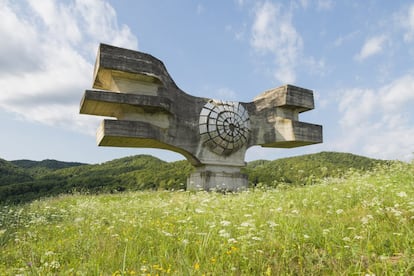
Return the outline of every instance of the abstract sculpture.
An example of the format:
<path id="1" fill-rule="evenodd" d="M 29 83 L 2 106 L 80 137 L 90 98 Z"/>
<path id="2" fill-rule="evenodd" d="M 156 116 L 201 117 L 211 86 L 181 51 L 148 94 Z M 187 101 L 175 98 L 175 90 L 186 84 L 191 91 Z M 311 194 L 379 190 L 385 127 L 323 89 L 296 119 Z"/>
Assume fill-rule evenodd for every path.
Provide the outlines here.
<path id="1" fill-rule="evenodd" d="M 239 170 L 245 166 L 244 158 L 246 150 L 252 146 L 288 148 L 308 145 L 322 142 L 322 126 L 298 121 L 299 113 L 314 109 L 313 91 L 289 85 L 282 86 L 262 93 L 249 103 L 216 100 L 191 96 L 179 89 L 170 76 L 162 62 L 150 55 L 101 43 L 95 65 L 93 87 L 100 90 L 86 90 L 80 106 L 80 113 L 85 114 L 114 117 L 118 120 L 103 120 L 97 132 L 97 144 L 103 146 L 160 148 L 177 152 L 185 156 L 196 169 L 187 180 L 187 189 L 220 190 L 236 191 L 247 187 L 249 181 Z"/>

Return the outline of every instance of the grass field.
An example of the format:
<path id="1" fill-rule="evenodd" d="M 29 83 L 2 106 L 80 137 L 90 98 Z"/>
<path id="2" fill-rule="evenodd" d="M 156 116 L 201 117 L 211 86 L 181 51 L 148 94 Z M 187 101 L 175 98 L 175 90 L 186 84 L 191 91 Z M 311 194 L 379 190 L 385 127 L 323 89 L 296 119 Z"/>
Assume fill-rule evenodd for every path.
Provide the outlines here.
<path id="1" fill-rule="evenodd" d="M 29 204 L 12 206 L 0 205 L 0 275 L 249 275 L 414 275 L 414 164 L 397 163 L 363 175 L 351 171 L 343 178 L 325 180 L 321 185 L 297 187 L 279 186 L 276 190 L 257 189 L 235 194 L 175 191 L 138 192 L 98 195 L 69 195 L 36 201 Z"/>

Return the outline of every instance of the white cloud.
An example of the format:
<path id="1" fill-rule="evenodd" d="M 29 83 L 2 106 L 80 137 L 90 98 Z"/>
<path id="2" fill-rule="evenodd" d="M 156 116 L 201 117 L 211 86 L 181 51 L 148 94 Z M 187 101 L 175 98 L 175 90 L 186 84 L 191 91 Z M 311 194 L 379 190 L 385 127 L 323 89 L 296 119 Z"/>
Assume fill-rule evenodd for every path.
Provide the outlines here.
<path id="1" fill-rule="evenodd" d="M 3 21 L 0 25 L 0 36 L 1 40 L 0 47 L 0 66 L 3 70 L 0 70 L 0 76 L 14 74 L 22 70 L 32 70 L 36 68 L 41 59 L 36 54 L 35 47 L 29 43 L 24 43 L 26 42 L 35 41 L 36 33 L 28 21 L 19 19 L 17 15 L 13 12 L 9 6 L 3 3 L 0 7 L 0 17 Z"/>
<path id="2" fill-rule="evenodd" d="M 332 0 L 316 0 L 318 1 L 312 0 L 297 0 L 293 1 L 290 1 L 291 6 L 299 8 L 308 9 L 308 7 L 313 7 L 318 11 L 323 11 L 332 9 L 332 8 L 334 4 Z"/>
<path id="3" fill-rule="evenodd" d="M 380 101 L 381 105 L 384 109 L 388 111 L 393 112 L 401 111 L 401 107 L 408 106 L 406 105 L 410 103 L 414 103 L 414 75 L 406 75 L 394 81 L 390 84 L 383 87 L 380 91 Z M 412 111 L 412 104 L 410 107 Z"/>
<path id="4" fill-rule="evenodd" d="M 238 95 L 233 89 L 223 86 L 224 87 L 207 85 L 205 86 L 204 86 L 199 89 L 200 95 L 210 95 L 210 97 L 217 100 L 234 101 L 241 101 L 240 96 L 242 95 Z"/>
<path id="5" fill-rule="evenodd" d="M 356 125 L 360 126 L 368 122 L 368 120 L 371 115 L 374 108 L 378 106 L 377 97 L 378 97 L 373 90 L 365 89 L 352 89 L 347 91 L 343 92 L 343 96 L 339 104 L 339 111 L 343 112 L 343 116 L 339 123 L 345 127 L 352 127 Z"/>
<path id="6" fill-rule="evenodd" d="M 196 11 L 197 14 L 202 14 L 203 13 L 205 9 L 203 5 L 199 3 L 197 6 Z"/>
<path id="7" fill-rule="evenodd" d="M 274 70 L 274 77 L 279 81 L 283 83 L 293 83 L 296 79 L 296 75 L 295 68 L 298 62 L 298 58 L 302 54 L 303 42 L 301 37 L 292 24 L 291 12 L 282 9 L 281 5 L 275 4 L 269 2 L 265 2 L 256 6 L 254 22 L 252 28 L 251 46 L 258 52 L 264 54 L 270 54 L 274 60 L 275 69 Z"/>
<path id="8" fill-rule="evenodd" d="M 218 89 L 216 95 L 217 93 L 218 99 L 223 100 L 233 101 L 237 100 L 237 93 L 233 90 L 229 88 L 223 87 Z"/>
<path id="9" fill-rule="evenodd" d="M 382 87 L 376 90 L 370 89 L 351 89 L 343 91 L 339 101 L 339 111 L 341 115 L 340 125 L 344 134 L 336 143 L 337 149 L 344 151 L 362 151 L 363 154 L 374 157 L 387 159 L 394 158 L 405 160 L 411 159 L 414 151 L 414 122 L 412 114 L 412 107 L 414 104 L 414 77 L 411 75 L 405 75 L 394 81 L 390 84 Z"/>
<path id="10" fill-rule="evenodd" d="M 387 37 L 384 35 L 380 35 L 378 36 L 372 37 L 366 40 L 360 51 L 356 56 L 355 58 L 360 61 L 361 61 L 371 56 L 378 54 L 382 52 L 384 47 L 384 43 L 387 41 Z"/>
<path id="11" fill-rule="evenodd" d="M 245 0 L 235 0 L 236 4 L 240 7 L 243 7 L 245 3 Z"/>
<path id="12" fill-rule="evenodd" d="M 410 42 L 414 40 L 414 4 L 411 4 L 406 11 L 402 14 L 398 14 L 398 17 L 400 25 L 405 29 L 404 39 L 406 42 Z"/>
<path id="13" fill-rule="evenodd" d="M 16 113 L 22 119 L 75 129 L 81 129 L 97 119 L 79 116 L 79 104 L 84 90 L 91 88 L 93 65 L 98 45 L 102 42 L 135 49 L 137 48 L 137 40 L 128 27 L 124 25 L 118 28 L 116 14 L 112 7 L 104 1 L 94 0 L 80 0 L 64 2 L 50 0 L 40 1 L 29 0 L 18 4 L 3 0 L 0 6 L 0 16 L 3 20 L 0 29 L 0 84 L 4 92 L 0 94 L 0 108 Z"/>
<path id="14" fill-rule="evenodd" d="M 298 4 L 305 9 L 307 8 L 309 4 L 309 0 L 298 0 Z"/>
<path id="15" fill-rule="evenodd" d="M 230 24 L 225 26 L 225 31 L 230 33 L 234 36 L 235 40 L 239 41 L 243 41 L 245 36 L 246 28 L 247 27 L 246 24 L 241 25 L 241 27 L 237 28 L 236 28 Z"/>
<path id="16" fill-rule="evenodd" d="M 359 30 L 357 30 L 344 35 L 339 36 L 334 42 L 333 44 L 335 47 L 339 47 L 343 45 L 345 43 L 352 41 L 357 35 L 361 33 L 361 31 Z"/>
<path id="17" fill-rule="evenodd" d="M 326 73 L 327 72 L 326 63 L 324 59 L 320 59 L 318 60 L 312 56 L 303 59 L 304 66 L 305 64 L 308 69 L 308 72 L 313 75 L 317 75 L 324 76 Z"/>
<path id="18" fill-rule="evenodd" d="M 320 10 L 329 10 L 331 9 L 333 5 L 333 1 L 331 0 L 318 0 L 317 3 L 317 9 Z"/>

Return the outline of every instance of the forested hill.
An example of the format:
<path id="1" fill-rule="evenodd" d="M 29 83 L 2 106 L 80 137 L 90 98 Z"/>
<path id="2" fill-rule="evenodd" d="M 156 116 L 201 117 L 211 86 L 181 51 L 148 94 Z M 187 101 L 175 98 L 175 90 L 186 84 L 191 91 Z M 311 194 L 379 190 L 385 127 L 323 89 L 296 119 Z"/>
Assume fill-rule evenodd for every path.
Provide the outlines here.
<path id="1" fill-rule="evenodd" d="M 372 170 L 376 165 L 390 163 L 391 161 L 380 160 L 347 153 L 329 152 L 323 152 L 319 153 L 279 159 L 272 161 L 260 160 L 249 162 L 244 172 L 249 175 L 249 180 L 252 185 L 278 186 L 281 183 L 287 184 L 304 185 L 315 184 L 320 180 L 327 177 L 334 177 L 341 176 L 350 170 L 365 171 Z"/>
<path id="2" fill-rule="evenodd" d="M 140 155 L 117 159 L 100 164 L 88 165 L 89 164 L 80 165 L 77 163 L 54 164 L 53 169 L 49 166 L 42 166 L 49 162 L 41 161 L 37 164 L 26 161 L 10 161 L 1 160 L 0 165 L 0 201 L 7 201 L 18 202 L 32 200 L 40 197 L 77 192 L 99 193 L 106 192 L 118 192 L 128 190 L 161 189 L 185 188 L 186 178 L 189 174 L 192 166 L 186 161 L 179 161 L 169 163 L 148 155 Z M 66 168 L 56 169 L 58 165 Z M 15 166 L 20 164 L 22 167 Z"/>
<path id="3" fill-rule="evenodd" d="M 67 162 L 50 159 L 48 159 L 40 161 L 35 161 L 24 159 L 20 160 L 16 160 L 10 162 L 17 166 L 23 168 L 31 169 L 34 168 L 43 168 L 49 170 L 54 170 L 73 167 L 75 166 L 86 165 L 85 163 L 73 162 Z"/>
<path id="4" fill-rule="evenodd" d="M 31 175 L 36 175 L 43 174 L 57 170 L 61 169 L 74 167 L 77 166 L 86 165 L 85 163 L 73 162 L 67 162 L 49 159 L 44 160 L 40 161 L 35 161 L 23 159 L 21 160 L 17 160 L 11 161 L 11 163 L 23 169 L 25 169 L 25 171 Z"/>
<path id="5" fill-rule="evenodd" d="M 10 184 L 28 181 L 32 180 L 32 178 L 29 173 L 25 170 L 15 165 L 11 162 L 9 162 L 3 159 L 0 159 L 0 186 L 8 185 Z"/>
<path id="6" fill-rule="evenodd" d="M 144 155 L 139 155 L 114 160 L 100 164 L 91 165 L 73 162 L 64 162 L 53 160 L 35 161 L 25 160 L 7 161 L 0 158 L 0 201 L 22 202 L 46 196 L 51 196 L 65 193 L 82 192 L 94 193 L 111 192 L 119 192 L 129 190 L 160 189 L 181 189 L 185 188 L 186 179 L 192 169 L 191 165 L 186 161 L 166 162 L 152 156 Z M 273 161 L 259 160 L 248 163 L 244 171 L 249 177 L 250 186 L 276 186 L 282 183 L 293 185 L 304 185 L 315 184 L 325 177 L 339 176 L 351 169 L 364 171 L 369 170 L 379 164 L 384 164 L 388 162 L 345 153 L 321 152 L 321 153 L 278 159 Z"/>

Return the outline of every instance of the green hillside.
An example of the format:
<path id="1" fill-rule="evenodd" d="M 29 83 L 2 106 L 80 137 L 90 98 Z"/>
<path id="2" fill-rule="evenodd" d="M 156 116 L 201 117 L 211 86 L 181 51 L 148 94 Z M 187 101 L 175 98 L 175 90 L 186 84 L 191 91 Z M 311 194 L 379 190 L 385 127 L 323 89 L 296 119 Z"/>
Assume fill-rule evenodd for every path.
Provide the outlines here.
<path id="1" fill-rule="evenodd" d="M 50 159 L 48 159 L 40 161 L 35 161 L 24 159 L 20 160 L 15 160 L 10 162 L 19 167 L 26 168 L 45 168 L 50 170 L 54 170 L 72 167 L 76 166 L 85 165 L 85 163 L 73 162 L 67 162 Z"/>
<path id="2" fill-rule="evenodd" d="M 21 168 L 20 168 L 12 163 L 0 158 L 0 186 L 4 186 L 16 183 L 27 182 L 25 181 L 30 181 L 33 179 L 29 173 L 25 170 Z"/>
<path id="3" fill-rule="evenodd" d="M 0 201 L 23 202 L 43 197 L 75 192 L 90 193 L 108 193 L 141 190 L 156 190 L 160 189 L 177 190 L 185 188 L 186 179 L 193 167 L 186 161 L 166 162 L 152 156 L 144 155 L 139 155 L 114 160 L 100 164 L 89 165 L 85 164 L 52 160 L 36 161 L 24 160 L 10 161 L 0 160 Z M 244 170 L 249 177 L 250 186 L 266 186 L 275 187 L 282 183 L 292 185 L 305 185 L 316 184 L 322 179 L 329 177 L 341 176 L 351 169 L 356 170 L 367 171 L 372 169 L 379 164 L 383 164 L 388 162 L 345 153 L 323 152 L 320 153 L 280 159 L 272 161 L 261 160 L 250 162 Z"/>
<path id="4" fill-rule="evenodd" d="M 3 177 L 9 179 L 5 185 L 0 186 L 0 201 L 6 201 L 19 202 L 31 200 L 42 197 L 56 195 L 65 193 L 82 192 L 91 193 L 114 192 L 129 190 L 160 189 L 180 189 L 185 188 L 186 178 L 192 168 L 187 161 L 180 161 L 169 163 L 151 156 L 143 155 L 138 156 L 126 157 L 95 165 L 81 165 L 71 166 L 61 169 L 42 168 L 40 164 L 33 163 L 27 168 L 28 162 L 24 162 L 22 167 L 17 167 L 11 162 L 5 161 L 1 168 L 7 169 L 7 174 Z M 18 162 L 14 164 L 22 164 L 22 162 Z"/>
<path id="5" fill-rule="evenodd" d="M 281 183 L 299 185 L 309 185 L 314 184 L 323 179 L 329 177 L 336 177 L 341 176 L 350 170 L 365 171 L 371 170 L 381 164 L 387 164 L 391 161 L 378 160 L 347 153 L 331 152 L 321 152 L 321 153 L 278 159 L 273 161 L 259 160 L 248 163 L 244 173 L 249 174 L 249 180 L 252 185 L 262 185 L 275 187 Z"/>
<path id="6" fill-rule="evenodd" d="M 35 161 L 24 159 L 20 160 L 16 160 L 10 162 L 18 167 L 25 169 L 29 173 L 34 176 L 45 174 L 49 172 L 61 169 L 73 167 L 77 166 L 86 165 L 85 163 L 73 162 L 67 162 L 49 159 L 44 160 L 40 161 Z"/>

